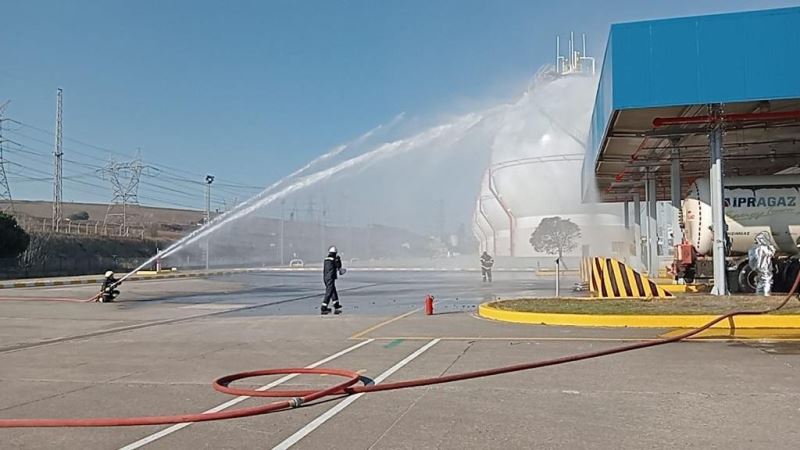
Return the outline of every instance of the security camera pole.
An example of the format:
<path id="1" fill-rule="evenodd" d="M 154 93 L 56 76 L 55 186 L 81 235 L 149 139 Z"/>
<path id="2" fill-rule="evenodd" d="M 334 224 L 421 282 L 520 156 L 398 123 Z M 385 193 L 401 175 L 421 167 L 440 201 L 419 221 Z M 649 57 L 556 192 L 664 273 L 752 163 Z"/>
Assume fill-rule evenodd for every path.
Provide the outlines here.
<path id="1" fill-rule="evenodd" d="M 211 197 L 211 186 L 214 180 L 214 175 L 207 174 L 205 178 L 206 186 L 206 209 L 205 222 L 206 226 L 210 221 Z M 205 269 L 208 270 L 209 269 L 210 249 L 210 236 L 206 239 L 205 258 Z"/>

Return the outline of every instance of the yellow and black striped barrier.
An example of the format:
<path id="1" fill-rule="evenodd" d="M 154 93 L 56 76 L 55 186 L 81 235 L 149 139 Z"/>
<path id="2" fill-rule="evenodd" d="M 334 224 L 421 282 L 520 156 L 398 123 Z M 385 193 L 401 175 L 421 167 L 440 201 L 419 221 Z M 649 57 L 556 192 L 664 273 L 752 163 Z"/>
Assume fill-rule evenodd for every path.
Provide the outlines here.
<path id="1" fill-rule="evenodd" d="M 584 281 L 589 283 L 589 289 L 594 296 L 600 298 L 664 298 L 673 297 L 673 294 L 658 285 L 648 277 L 634 270 L 625 264 L 613 258 L 597 257 L 591 257 L 582 259 L 581 274 Z"/>
<path id="2" fill-rule="evenodd" d="M 581 257 L 580 276 L 582 283 L 590 284 L 592 275 L 592 262 L 594 258 L 590 257 Z"/>

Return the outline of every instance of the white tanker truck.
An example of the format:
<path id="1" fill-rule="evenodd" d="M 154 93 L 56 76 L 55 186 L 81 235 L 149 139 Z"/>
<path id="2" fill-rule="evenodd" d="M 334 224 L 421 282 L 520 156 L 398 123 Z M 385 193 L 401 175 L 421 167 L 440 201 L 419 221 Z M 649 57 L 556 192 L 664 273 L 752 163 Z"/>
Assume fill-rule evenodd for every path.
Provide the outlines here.
<path id="1" fill-rule="evenodd" d="M 769 232 L 776 247 L 774 291 L 787 291 L 800 268 L 800 193 L 800 176 L 790 175 L 727 177 L 724 181 L 725 220 L 727 227 L 727 252 L 726 259 L 730 271 L 735 271 L 735 277 L 729 277 L 730 290 L 734 292 L 754 292 L 756 279 L 747 262 L 747 252 L 752 247 L 755 235 L 762 231 Z M 682 222 L 684 233 L 684 243 L 678 246 L 673 270 L 677 276 L 690 282 L 697 278 L 710 277 L 713 272 L 711 261 L 714 232 L 712 225 L 709 179 L 705 178 L 692 182 L 682 208 Z"/>

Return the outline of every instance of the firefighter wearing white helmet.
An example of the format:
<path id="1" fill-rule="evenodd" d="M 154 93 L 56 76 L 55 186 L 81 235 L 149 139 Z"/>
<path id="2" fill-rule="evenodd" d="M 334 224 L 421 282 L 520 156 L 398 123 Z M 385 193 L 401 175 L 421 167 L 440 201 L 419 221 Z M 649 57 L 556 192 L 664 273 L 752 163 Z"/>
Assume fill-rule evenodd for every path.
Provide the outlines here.
<path id="1" fill-rule="evenodd" d="M 343 275 L 346 271 L 342 266 L 341 259 L 335 246 L 331 246 L 328 251 L 328 254 L 323 263 L 323 279 L 325 286 L 325 295 L 321 307 L 321 314 L 327 314 L 331 312 L 330 306 L 330 302 L 333 301 L 333 310 L 335 314 L 341 314 L 341 306 L 336 288 L 336 281 L 339 275 Z"/>
<path id="2" fill-rule="evenodd" d="M 99 301 L 102 302 L 111 302 L 119 295 L 120 291 L 115 288 L 120 284 L 114 276 L 114 272 L 109 270 L 105 272 L 100 294 Z"/>

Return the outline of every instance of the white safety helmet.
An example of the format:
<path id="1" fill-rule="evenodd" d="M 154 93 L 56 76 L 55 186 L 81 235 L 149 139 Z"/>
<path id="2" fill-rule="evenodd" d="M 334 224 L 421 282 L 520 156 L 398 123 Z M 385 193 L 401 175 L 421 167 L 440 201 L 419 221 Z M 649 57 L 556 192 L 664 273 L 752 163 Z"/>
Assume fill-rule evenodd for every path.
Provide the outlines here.
<path id="1" fill-rule="evenodd" d="M 335 246 L 331 246 L 328 251 L 330 253 L 338 253 L 338 251 L 336 247 Z"/>
<path id="2" fill-rule="evenodd" d="M 109 270 L 105 272 L 105 278 L 109 278 L 113 276 L 114 274 L 114 272 Z"/>

